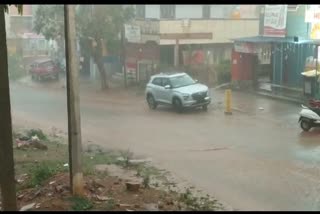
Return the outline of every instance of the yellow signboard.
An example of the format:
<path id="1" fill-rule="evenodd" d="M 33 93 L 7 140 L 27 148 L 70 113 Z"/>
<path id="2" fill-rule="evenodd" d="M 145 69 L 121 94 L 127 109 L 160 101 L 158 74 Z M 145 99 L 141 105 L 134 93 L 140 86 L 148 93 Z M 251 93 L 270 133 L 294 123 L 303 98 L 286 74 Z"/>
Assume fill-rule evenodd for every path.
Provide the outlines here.
<path id="1" fill-rule="evenodd" d="M 310 37 L 312 39 L 320 39 L 320 23 L 312 23 Z"/>

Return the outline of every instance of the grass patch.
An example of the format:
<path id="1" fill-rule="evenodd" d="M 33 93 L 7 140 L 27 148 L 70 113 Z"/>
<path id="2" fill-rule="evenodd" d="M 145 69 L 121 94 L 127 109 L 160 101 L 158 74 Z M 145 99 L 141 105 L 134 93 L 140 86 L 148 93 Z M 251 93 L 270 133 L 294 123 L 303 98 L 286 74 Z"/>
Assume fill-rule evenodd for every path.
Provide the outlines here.
<path id="1" fill-rule="evenodd" d="M 91 210 L 89 209 L 93 208 L 93 203 L 91 201 L 86 198 L 82 197 L 72 197 L 71 199 L 70 197 L 70 201 L 74 204 L 72 204 L 72 210 L 76 211 L 80 211 Z"/>
<path id="2" fill-rule="evenodd" d="M 120 154 L 123 160 L 123 166 L 127 168 L 130 167 L 131 163 L 130 165 L 130 160 L 132 160 L 133 156 L 133 154 L 129 149 L 125 151 L 121 151 Z"/>
<path id="3" fill-rule="evenodd" d="M 62 162 L 56 161 L 47 161 L 34 165 L 36 164 L 31 165 L 27 170 L 30 177 L 26 183 L 26 187 L 36 187 L 41 185 L 51 177 L 58 173 L 63 172 L 68 170 L 68 168 L 63 166 Z"/>
<path id="4" fill-rule="evenodd" d="M 111 198 L 107 201 L 106 206 L 106 210 L 112 210 L 116 207 L 116 203 L 114 199 L 112 198 Z"/>
<path id="5" fill-rule="evenodd" d="M 180 201 L 184 203 L 187 207 L 188 210 L 197 211 L 213 211 L 218 209 L 221 208 L 221 204 L 216 200 L 214 198 L 214 200 L 209 197 L 209 195 L 198 197 L 193 195 L 193 194 L 190 189 L 191 188 L 187 188 L 185 192 L 180 194 Z"/>

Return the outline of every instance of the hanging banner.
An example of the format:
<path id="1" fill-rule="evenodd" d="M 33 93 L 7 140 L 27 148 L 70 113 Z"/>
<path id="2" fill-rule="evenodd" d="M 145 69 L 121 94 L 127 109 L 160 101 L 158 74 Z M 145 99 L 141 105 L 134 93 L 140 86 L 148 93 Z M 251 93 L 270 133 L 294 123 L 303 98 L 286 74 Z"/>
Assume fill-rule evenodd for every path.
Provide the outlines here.
<path id="1" fill-rule="evenodd" d="M 141 41 L 141 33 L 140 26 L 135 25 L 131 25 L 125 24 L 125 38 L 126 38 L 128 42 L 133 43 L 140 43 Z"/>
<path id="2" fill-rule="evenodd" d="M 287 5 L 266 5 L 265 7 L 264 22 L 264 36 L 269 37 L 285 37 L 286 35 L 286 29 L 287 9 Z"/>
<path id="3" fill-rule="evenodd" d="M 309 5 L 305 12 L 305 22 L 308 23 L 319 23 L 320 21 L 320 5 Z"/>

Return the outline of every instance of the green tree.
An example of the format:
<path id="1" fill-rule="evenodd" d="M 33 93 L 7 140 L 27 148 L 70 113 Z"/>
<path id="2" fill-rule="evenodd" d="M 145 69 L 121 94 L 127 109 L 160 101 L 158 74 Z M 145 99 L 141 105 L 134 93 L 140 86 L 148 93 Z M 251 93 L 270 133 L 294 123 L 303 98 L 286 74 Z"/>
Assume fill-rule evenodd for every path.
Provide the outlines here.
<path id="1" fill-rule="evenodd" d="M 77 17 L 77 23 L 79 36 L 84 39 L 91 39 L 90 52 L 98 68 L 100 74 L 101 84 L 101 88 L 104 89 L 108 88 L 107 78 L 104 66 L 103 59 L 103 47 L 106 47 L 108 52 L 115 53 L 120 53 L 120 34 L 123 27 L 124 23 L 128 22 L 134 15 L 134 11 L 133 7 L 125 7 L 121 5 L 100 5 L 97 7 L 95 6 L 81 5 L 78 10 Z"/>
<path id="2" fill-rule="evenodd" d="M 121 5 L 99 5 L 98 7 L 90 5 L 79 5 L 77 9 L 76 20 L 77 35 L 79 40 L 83 56 L 89 55 L 93 57 L 94 61 L 98 68 L 100 75 L 102 89 L 107 89 L 108 87 L 106 73 L 103 62 L 103 45 L 107 48 L 108 52 L 119 53 L 120 51 L 120 33 L 124 24 L 129 21 L 134 15 L 134 8 L 129 6 L 125 7 Z M 59 35 L 64 35 L 63 16 L 63 7 L 59 5 L 40 5 L 36 13 L 35 22 L 35 29 L 38 33 L 42 33 L 47 39 L 54 39 L 56 40 Z"/>
<path id="3" fill-rule="evenodd" d="M 47 40 L 53 40 L 57 42 L 59 56 L 64 58 L 65 54 L 64 41 L 64 10 L 63 5 L 40 5 L 37 9 L 35 14 L 34 29 L 38 34 L 40 34 L 44 35 Z"/>

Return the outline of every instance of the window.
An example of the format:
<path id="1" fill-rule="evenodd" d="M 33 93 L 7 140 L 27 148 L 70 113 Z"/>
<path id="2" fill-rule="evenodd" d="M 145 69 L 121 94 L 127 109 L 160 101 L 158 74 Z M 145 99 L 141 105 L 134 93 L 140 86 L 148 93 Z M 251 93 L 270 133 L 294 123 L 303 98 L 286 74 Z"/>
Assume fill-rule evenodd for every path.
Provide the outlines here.
<path id="1" fill-rule="evenodd" d="M 161 18 L 167 19 L 171 19 L 175 18 L 175 5 L 161 5 L 160 7 L 160 11 L 161 15 L 160 13 Z"/>
<path id="2" fill-rule="evenodd" d="M 167 78 L 163 78 L 162 81 L 162 86 L 165 87 L 167 85 L 171 85 L 169 79 Z"/>
<path id="3" fill-rule="evenodd" d="M 209 19 L 210 17 L 210 13 L 211 9 L 210 11 L 210 5 L 203 5 L 202 8 L 203 18 Z"/>
<path id="4" fill-rule="evenodd" d="M 155 78 L 152 82 L 152 84 L 159 86 L 162 86 L 162 83 L 161 78 Z"/>
<path id="5" fill-rule="evenodd" d="M 136 18 L 138 18 L 145 19 L 145 5 L 136 5 Z"/>

